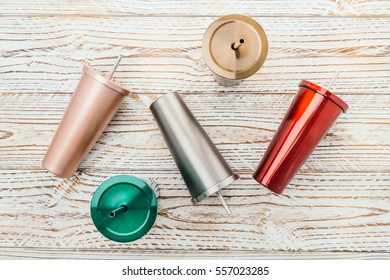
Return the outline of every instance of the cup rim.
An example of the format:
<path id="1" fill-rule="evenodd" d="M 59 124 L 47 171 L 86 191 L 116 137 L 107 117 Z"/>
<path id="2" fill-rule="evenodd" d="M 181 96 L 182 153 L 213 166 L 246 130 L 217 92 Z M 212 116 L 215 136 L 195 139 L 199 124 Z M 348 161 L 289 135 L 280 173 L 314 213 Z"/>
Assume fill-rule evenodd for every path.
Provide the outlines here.
<path id="1" fill-rule="evenodd" d="M 95 69 L 91 66 L 88 64 L 84 64 L 83 69 L 84 73 L 103 85 L 120 94 L 125 96 L 129 95 L 130 91 L 124 87 L 119 83 L 113 79 L 109 80 L 101 71 Z"/>
<path id="2" fill-rule="evenodd" d="M 309 89 L 317 93 L 322 95 L 337 105 L 345 113 L 348 109 L 349 107 L 347 103 L 343 101 L 340 97 L 336 96 L 335 94 L 324 88 L 312 82 L 306 80 L 302 80 L 299 85 L 300 87 L 304 87 Z"/>

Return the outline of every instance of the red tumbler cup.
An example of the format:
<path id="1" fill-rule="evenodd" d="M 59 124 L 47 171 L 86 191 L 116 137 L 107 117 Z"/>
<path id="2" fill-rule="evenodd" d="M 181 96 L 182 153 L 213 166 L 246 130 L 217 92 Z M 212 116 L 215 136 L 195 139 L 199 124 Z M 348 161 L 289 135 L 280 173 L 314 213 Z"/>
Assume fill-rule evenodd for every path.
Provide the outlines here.
<path id="1" fill-rule="evenodd" d="M 326 89 L 308 81 L 301 81 L 299 90 L 276 133 L 260 163 L 256 171 L 253 175 L 254 179 L 267 188 L 276 193 L 282 193 L 291 180 L 315 148 L 324 137 L 340 114 L 347 111 L 348 105 L 337 96 Z"/>

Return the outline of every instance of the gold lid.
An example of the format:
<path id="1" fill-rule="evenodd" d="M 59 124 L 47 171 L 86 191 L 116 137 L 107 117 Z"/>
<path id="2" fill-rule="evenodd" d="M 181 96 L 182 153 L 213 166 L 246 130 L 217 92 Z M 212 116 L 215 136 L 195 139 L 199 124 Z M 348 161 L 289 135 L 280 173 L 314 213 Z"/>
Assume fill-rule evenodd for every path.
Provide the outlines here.
<path id="1" fill-rule="evenodd" d="M 262 66 L 266 58 L 268 50 L 268 41 L 264 30 L 257 22 L 248 16 L 237 14 L 230 14 L 222 17 L 213 22 L 206 31 L 203 40 L 202 49 L 204 58 L 211 71 L 220 76 L 229 79 L 243 79 L 252 75 Z"/>

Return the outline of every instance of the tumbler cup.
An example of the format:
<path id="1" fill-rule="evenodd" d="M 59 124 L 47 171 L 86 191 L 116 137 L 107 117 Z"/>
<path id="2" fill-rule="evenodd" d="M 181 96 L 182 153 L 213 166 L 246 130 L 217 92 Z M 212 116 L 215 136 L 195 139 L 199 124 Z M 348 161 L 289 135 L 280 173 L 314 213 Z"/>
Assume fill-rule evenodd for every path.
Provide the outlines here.
<path id="1" fill-rule="evenodd" d="M 125 97 L 129 94 L 129 90 L 126 89 L 112 79 L 113 71 L 107 76 L 88 65 L 84 65 L 82 76 L 67 108 L 62 120 L 55 134 L 44 158 L 42 162 L 42 166 L 51 172 L 61 177 L 71 177 L 75 172 L 92 147 L 121 105 Z M 118 58 L 117 62 L 114 66 L 113 70 L 115 70 L 121 58 Z"/>
<path id="2" fill-rule="evenodd" d="M 315 148 L 324 137 L 341 113 L 347 111 L 348 105 L 342 100 L 328 90 L 308 81 L 301 81 L 299 90 L 268 148 L 253 176 L 254 179 L 267 188 L 277 193 L 282 193 L 285 188 Z"/>
<path id="3" fill-rule="evenodd" d="M 94 224 L 101 234 L 114 241 L 121 242 L 132 242 L 142 237 L 147 234 L 154 224 L 157 216 L 158 210 L 157 201 L 159 193 L 158 185 L 152 180 L 145 181 L 134 176 L 128 175 L 117 175 L 106 180 L 98 187 L 92 198 L 90 207 L 91 215 Z"/>
<path id="4" fill-rule="evenodd" d="M 192 197 L 193 204 L 196 204 L 202 200 L 216 193 L 227 212 L 231 213 L 221 194 L 219 191 L 239 178 L 231 169 L 214 144 L 180 96 L 178 93 L 170 93 L 159 98 L 153 102 L 150 108 L 171 153 Z"/>
<path id="5" fill-rule="evenodd" d="M 264 63 L 266 59 L 268 51 L 268 40 L 265 32 L 258 22 L 247 16 L 239 14 L 231 14 L 223 16 L 212 23 L 205 32 L 202 43 L 202 51 L 204 59 L 211 71 L 216 82 L 223 86 L 232 86 L 237 84 L 242 80 L 256 73 Z"/>

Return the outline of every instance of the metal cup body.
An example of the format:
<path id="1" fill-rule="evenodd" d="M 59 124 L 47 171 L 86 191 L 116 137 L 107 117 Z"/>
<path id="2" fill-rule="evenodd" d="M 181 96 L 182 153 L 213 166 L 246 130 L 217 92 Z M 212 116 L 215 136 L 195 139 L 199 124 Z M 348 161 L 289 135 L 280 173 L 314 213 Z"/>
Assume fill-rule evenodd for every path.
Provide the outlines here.
<path id="1" fill-rule="evenodd" d="M 213 76 L 216 82 L 221 85 L 227 87 L 233 86 L 238 84 L 243 80 L 239 79 L 229 79 L 221 76 L 217 74 L 213 73 Z"/>
<path id="2" fill-rule="evenodd" d="M 82 76 L 53 138 L 45 156 L 42 162 L 42 166 L 51 172 L 61 177 L 71 177 L 75 172 L 81 163 L 121 105 L 125 97 L 129 92 L 116 83 L 112 80 L 108 80 L 103 74 L 93 69 L 89 66 L 85 64 Z"/>
<path id="3" fill-rule="evenodd" d="M 256 171 L 253 175 L 254 179 L 267 188 L 277 193 L 282 193 L 285 188 L 329 130 L 342 112 L 348 110 L 348 105 L 336 96 L 327 90 L 307 81 L 302 81 L 298 92 L 271 142 Z"/>
<path id="4" fill-rule="evenodd" d="M 218 191 L 239 178 L 231 169 L 207 134 L 182 99 L 178 93 L 171 93 L 163 96 L 156 100 L 150 107 L 150 109 L 157 123 L 171 153 L 192 197 L 192 202 L 195 204 Z"/>

